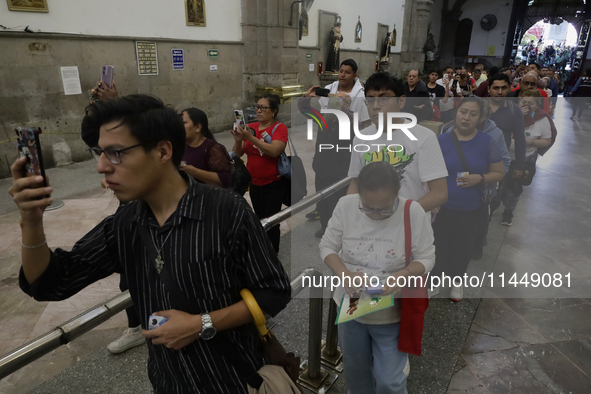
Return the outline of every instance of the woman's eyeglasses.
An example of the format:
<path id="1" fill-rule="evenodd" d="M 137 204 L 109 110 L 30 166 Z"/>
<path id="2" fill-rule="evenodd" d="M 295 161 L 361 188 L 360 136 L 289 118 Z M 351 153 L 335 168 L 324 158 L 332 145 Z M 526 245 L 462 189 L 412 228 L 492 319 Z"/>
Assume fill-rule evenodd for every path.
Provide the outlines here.
<path id="1" fill-rule="evenodd" d="M 121 157 L 121 153 L 130 149 L 141 146 L 146 144 L 138 144 L 126 148 L 120 149 L 114 149 L 108 148 L 104 150 L 98 147 L 94 147 L 89 149 L 95 159 L 95 160 L 99 161 L 100 157 L 104 153 L 106 157 L 111 163 L 116 165 L 121 164 L 122 160 Z"/>
<path id="2" fill-rule="evenodd" d="M 399 203 L 399 199 L 397 197 L 393 208 L 391 210 L 381 209 L 376 209 L 363 207 L 361 200 L 359 200 L 359 204 L 358 207 L 361 212 L 365 214 L 378 214 L 381 216 L 387 217 L 391 217 L 396 211 L 398 207 Z"/>
<path id="3" fill-rule="evenodd" d="M 260 111 L 263 112 L 270 108 L 269 106 L 256 105 L 255 108 L 256 111 Z"/>

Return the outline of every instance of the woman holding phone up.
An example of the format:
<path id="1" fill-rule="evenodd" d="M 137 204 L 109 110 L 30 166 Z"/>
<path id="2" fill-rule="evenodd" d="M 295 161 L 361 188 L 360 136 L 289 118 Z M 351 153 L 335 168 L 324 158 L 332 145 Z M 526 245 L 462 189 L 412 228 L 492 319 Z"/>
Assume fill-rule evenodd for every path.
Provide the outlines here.
<path id="1" fill-rule="evenodd" d="M 247 157 L 247 168 L 252 177 L 252 185 L 250 189 L 250 196 L 255 213 L 259 219 L 266 218 L 280 211 L 285 193 L 288 192 L 287 185 L 288 180 L 279 175 L 278 166 L 279 155 L 284 151 L 288 141 L 288 130 L 286 126 L 276 120 L 279 109 L 279 97 L 273 94 L 265 93 L 259 99 L 256 106 L 257 122 L 249 124 L 246 129 L 239 126 L 232 132 L 235 140 L 233 151 L 239 158 L 246 153 Z M 280 230 L 278 225 L 266 231 L 276 252 L 279 252 Z M 270 136 L 270 143 L 265 141 L 266 135 Z"/>

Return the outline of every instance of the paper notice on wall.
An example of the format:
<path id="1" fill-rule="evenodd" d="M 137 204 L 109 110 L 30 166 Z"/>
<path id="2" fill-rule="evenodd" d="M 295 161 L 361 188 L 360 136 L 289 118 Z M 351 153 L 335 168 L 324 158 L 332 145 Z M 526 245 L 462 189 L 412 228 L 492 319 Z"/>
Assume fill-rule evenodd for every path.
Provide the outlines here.
<path id="1" fill-rule="evenodd" d="M 490 46 L 489 45 L 488 50 L 487 56 L 495 56 L 496 52 L 496 46 Z"/>
<path id="2" fill-rule="evenodd" d="M 313 72 L 315 67 L 314 63 L 310 63 L 309 66 L 309 71 L 312 72 Z"/>
<path id="3" fill-rule="evenodd" d="M 64 92 L 65 95 L 73 95 L 82 94 L 82 92 L 78 68 L 77 66 L 71 66 L 69 67 L 61 67 L 61 73 L 63 82 Z"/>

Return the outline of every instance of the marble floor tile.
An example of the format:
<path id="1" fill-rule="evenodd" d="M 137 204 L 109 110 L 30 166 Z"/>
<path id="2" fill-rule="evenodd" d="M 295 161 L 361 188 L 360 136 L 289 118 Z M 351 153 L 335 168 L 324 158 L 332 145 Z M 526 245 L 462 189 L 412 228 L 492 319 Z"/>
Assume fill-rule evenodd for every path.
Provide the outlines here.
<path id="1" fill-rule="evenodd" d="M 591 339 L 582 339 L 580 340 L 559 342 L 553 343 L 553 346 L 587 375 L 591 377 Z"/>
<path id="2" fill-rule="evenodd" d="M 484 385 L 491 394 L 521 393 L 525 394 L 534 393 L 561 393 L 586 394 L 591 386 L 591 379 L 559 352 L 550 344 L 540 344 L 526 347 L 464 356 L 467 363 L 474 374 Z"/>
<path id="3" fill-rule="evenodd" d="M 486 298 L 481 300 L 479 308 L 474 318 L 471 329 L 472 332 L 498 339 L 494 341 L 481 337 L 475 337 L 474 346 L 467 341 L 464 347 L 463 353 L 472 353 L 496 350 L 494 346 L 524 346 L 550 342 L 523 318 L 505 304 L 504 300 L 496 298 Z M 476 343 L 476 339 L 481 340 Z"/>
<path id="4" fill-rule="evenodd" d="M 483 383 L 476 377 L 468 367 L 464 367 L 454 374 L 448 387 L 447 394 L 458 394 L 462 393 L 469 394 L 490 394 Z"/>
<path id="5" fill-rule="evenodd" d="M 546 338 L 553 342 L 589 338 L 591 333 L 591 305 L 581 299 L 567 299 L 557 298 L 555 299 L 503 299 L 503 302 L 512 310 L 523 318 L 529 325 Z"/>

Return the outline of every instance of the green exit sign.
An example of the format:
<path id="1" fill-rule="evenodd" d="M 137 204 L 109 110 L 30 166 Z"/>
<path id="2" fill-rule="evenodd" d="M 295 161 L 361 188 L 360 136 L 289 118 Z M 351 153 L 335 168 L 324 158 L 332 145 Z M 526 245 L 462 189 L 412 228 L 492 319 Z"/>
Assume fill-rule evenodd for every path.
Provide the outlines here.
<path id="1" fill-rule="evenodd" d="M 306 54 L 306 59 L 312 59 L 312 55 L 313 54 L 310 53 Z"/>
<path id="2" fill-rule="evenodd" d="M 212 59 L 218 58 L 218 56 L 219 54 L 217 49 L 212 49 L 208 50 L 208 57 Z"/>

